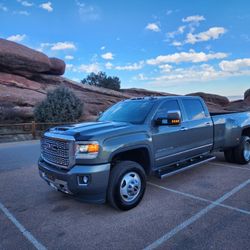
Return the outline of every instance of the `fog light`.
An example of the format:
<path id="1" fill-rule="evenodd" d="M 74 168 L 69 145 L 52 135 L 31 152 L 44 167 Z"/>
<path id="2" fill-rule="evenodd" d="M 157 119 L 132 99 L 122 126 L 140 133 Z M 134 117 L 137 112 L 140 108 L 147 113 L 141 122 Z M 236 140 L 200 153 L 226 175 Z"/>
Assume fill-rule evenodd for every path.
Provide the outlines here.
<path id="1" fill-rule="evenodd" d="M 90 180 L 89 176 L 83 175 L 85 176 L 79 176 L 78 179 L 79 185 L 87 185 L 89 182 L 89 178 Z"/>
<path id="2" fill-rule="evenodd" d="M 83 176 L 83 183 L 86 184 L 88 183 L 89 177 L 87 176 Z"/>

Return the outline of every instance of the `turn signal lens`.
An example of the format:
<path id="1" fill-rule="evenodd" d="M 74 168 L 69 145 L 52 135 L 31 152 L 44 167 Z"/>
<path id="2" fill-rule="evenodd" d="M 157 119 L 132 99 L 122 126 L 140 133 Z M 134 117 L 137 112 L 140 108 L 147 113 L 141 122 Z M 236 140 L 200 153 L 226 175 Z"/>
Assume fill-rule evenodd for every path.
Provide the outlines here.
<path id="1" fill-rule="evenodd" d="M 76 145 L 76 153 L 98 153 L 99 149 L 99 144 L 94 142 L 93 143 L 79 144 Z"/>
<path id="2" fill-rule="evenodd" d="M 97 153 L 99 150 L 99 145 L 97 144 L 90 144 L 89 143 L 87 152 L 90 153 Z"/>

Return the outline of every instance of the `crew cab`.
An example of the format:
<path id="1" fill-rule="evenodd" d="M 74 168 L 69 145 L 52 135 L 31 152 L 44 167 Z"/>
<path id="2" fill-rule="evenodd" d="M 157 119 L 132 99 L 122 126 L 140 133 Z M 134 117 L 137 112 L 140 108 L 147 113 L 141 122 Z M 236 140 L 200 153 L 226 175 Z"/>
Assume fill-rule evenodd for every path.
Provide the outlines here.
<path id="1" fill-rule="evenodd" d="M 199 165 L 214 159 L 214 151 L 224 151 L 226 161 L 241 164 L 248 164 L 250 160 L 250 112 L 235 113 L 209 113 L 207 106 L 200 97 L 184 96 L 168 96 L 166 97 L 149 97 L 128 99 L 115 104 L 100 115 L 96 122 L 89 122 L 72 125 L 55 127 L 45 132 L 41 140 L 41 155 L 38 163 L 40 176 L 51 186 L 57 190 L 79 198 L 88 202 L 103 203 L 107 201 L 114 207 L 123 210 L 128 210 L 138 205 L 143 197 L 147 184 L 146 180 L 149 175 L 155 175 L 160 178 L 172 175 Z"/>

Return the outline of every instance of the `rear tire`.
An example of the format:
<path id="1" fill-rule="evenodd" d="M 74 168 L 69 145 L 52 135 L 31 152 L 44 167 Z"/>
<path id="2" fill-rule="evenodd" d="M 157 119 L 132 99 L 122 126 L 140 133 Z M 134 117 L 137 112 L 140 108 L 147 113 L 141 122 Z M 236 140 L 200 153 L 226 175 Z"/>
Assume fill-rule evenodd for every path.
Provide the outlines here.
<path id="1" fill-rule="evenodd" d="M 250 161 L 250 137 L 246 136 L 242 136 L 241 139 L 240 144 L 235 148 L 234 152 L 235 162 L 239 164 L 248 164 Z"/>
<path id="2" fill-rule="evenodd" d="M 225 150 L 224 153 L 225 160 L 230 163 L 235 163 L 236 161 L 235 162 L 235 157 L 234 148 L 232 148 Z"/>
<path id="3" fill-rule="evenodd" d="M 107 200 L 109 201 L 110 205 L 117 209 L 124 210 L 129 210 L 137 206 L 143 198 L 146 187 L 146 175 L 144 170 L 138 163 L 131 161 L 123 161 L 116 164 L 111 171 L 109 184 L 107 194 Z"/>

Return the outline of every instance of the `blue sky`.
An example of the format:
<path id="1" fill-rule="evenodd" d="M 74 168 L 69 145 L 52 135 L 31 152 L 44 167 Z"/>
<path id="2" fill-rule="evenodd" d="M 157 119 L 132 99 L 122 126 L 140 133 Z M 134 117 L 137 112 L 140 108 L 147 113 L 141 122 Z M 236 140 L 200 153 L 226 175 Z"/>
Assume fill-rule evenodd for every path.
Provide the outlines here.
<path id="1" fill-rule="evenodd" d="M 242 0 L 235 1 L 227 0 L 216 1 L 180 0 L 171 1 L 165 0 L 145 1 L 129 0 L 125 1 L 111 0 L 100 1 L 60 0 L 41 1 L 29 0 L 0 0 L 0 37 L 21 43 L 45 53 L 50 56 L 55 56 L 65 60 L 67 67 L 65 76 L 78 81 L 91 72 L 105 71 L 109 75 L 114 75 L 120 77 L 123 88 L 137 87 L 179 94 L 183 94 L 200 91 L 232 96 L 242 95 L 245 90 L 250 87 L 250 1 Z"/>

